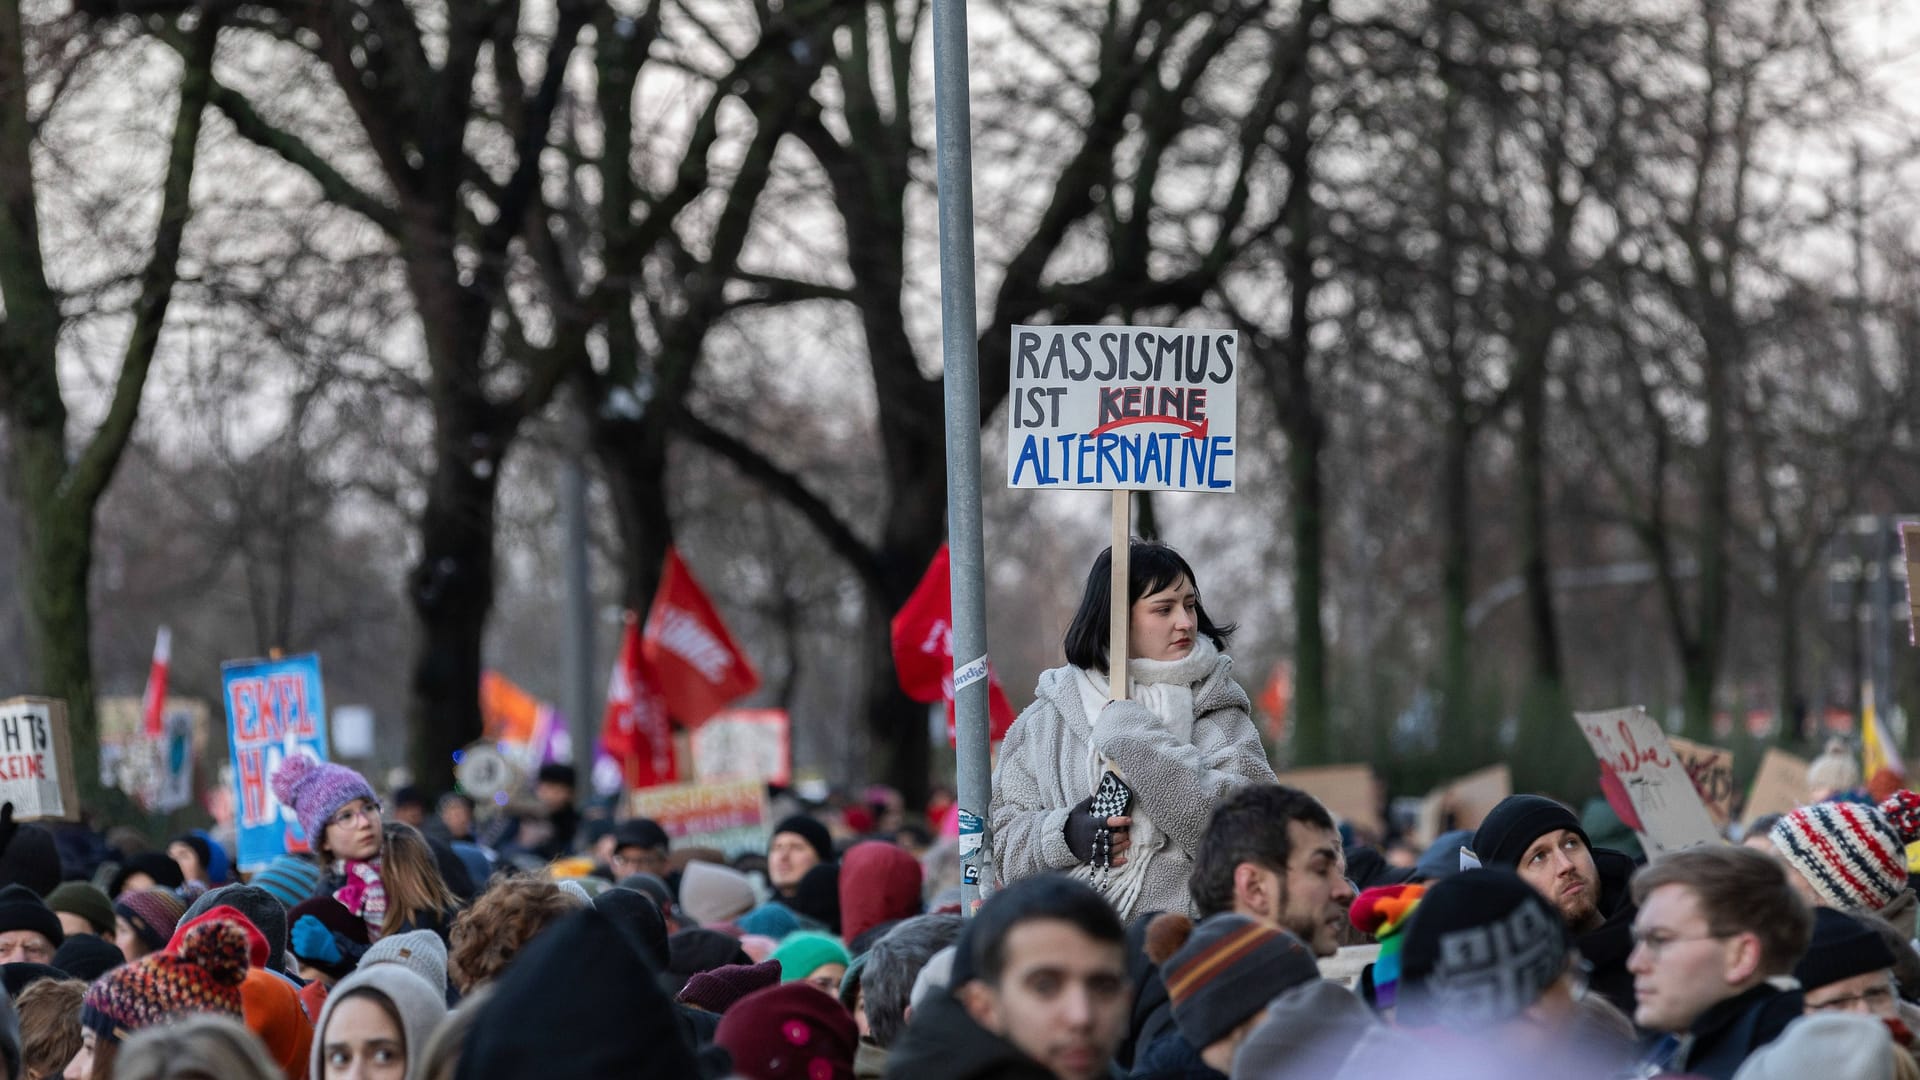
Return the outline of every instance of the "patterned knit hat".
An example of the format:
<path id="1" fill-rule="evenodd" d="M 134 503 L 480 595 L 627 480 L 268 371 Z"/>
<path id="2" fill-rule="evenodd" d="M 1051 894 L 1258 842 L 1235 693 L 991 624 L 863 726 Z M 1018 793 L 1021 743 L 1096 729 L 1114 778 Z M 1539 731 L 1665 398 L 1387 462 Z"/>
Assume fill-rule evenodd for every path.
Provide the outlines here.
<path id="1" fill-rule="evenodd" d="M 1508 870 L 1473 869 L 1460 872 L 1428 888 L 1404 932 L 1396 997 L 1396 1022 L 1407 1027 L 1445 1026 L 1461 1033 L 1483 1032 L 1528 1010 L 1567 971 L 1573 940 L 1559 913 L 1528 884 Z"/>
<path id="2" fill-rule="evenodd" d="M 254 876 L 250 883 L 269 892 L 290 911 L 303 901 L 315 895 L 323 878 L 322 870 L 310 860 L 297 855 L 288 854 L 277 857 L 262 871 Z"/>
<path id="3" fill-rule="evenodd" d="M 781 984 L 782 966 L 778 960 L 769 960 L 758 964 L 724 966 L 691 976 L 678 996 L 679 1003 L 721 1015 L 737 1001 L 751 993 Z"/>
<path id="4" fill-rule="evenodd" d="M 243 1016 L 241 985 L 247 974 L 248 937 L 236 922 L 215 919 L 192 928 L 176 953 L 157 953 L 106 974 L 88 988 L 82 1003 L 81 1021 L 101 1038 L 116 1044 L 132 1033 L 185 1014 L 202 1013 L 224 1014 L 238 1020 Z"/>
<path id="5" fill-rule="evenodd" d="M 326 825 L 333 815 L 350 802 L 360 798 L 378 804 L 377 794 L 366 779 L 355 770 L 336 764 L 318 761 L 303 754 L 297 754 L 286 759 L 272 776 L 272 789 L 281 803 L 294 809 L 303 832 L 309 843 L 317 848 Z"/>
<path id="6" fill-rule="evenodd" d="M 1380 951 L 1371 969 L 1371 978 L 1374 991 L 1373 1002 L 1377 1008 L 1384 1009 L 1394 1006 L 1400 970 L 1401 949 L 1404 942 L 1402 933 L 1426 890 L 1423 884 L 1402 884 L 1372 888 L 1361 893 L 1350 908 L 1350 921 L 1355 928 L 1373 936 L 1380 945 Z"/>
<path id="7" fill-rule="evenodd" d="M 175 893 L 167 889 L 155 888 L 123 893 L 113 906 L 116 915 L 125 918 L 143 943 L 151 950 L 164 949 L 185 912 L 186 906 Z"/>
<path id="8" fill-rule="evenodd" d="M 1902 790 L 1876 807 L 1848 802 L 1826 802 L 1798 808 L 1775 824 L 1769 836 L 1776 851 L 1812 885 L 1829 906 L 1846 911 L 1878 911 L 1894 901 L 1908 886 L 1905 846 L 1920 837 L 1920 794 Z"/>
<path id="9" fill-rule="evenodd" d="M 1173 1016 L 1182 1034 L 1193 1047 L 1204 1048 L 1226 1036 L 1284 990 L 1320 978 L 1315 954 L 1293 934 L 1272 929 L 1242 915 L 1220 914 L 1199 923 L 1183 945 L 1164 963 L 1162 970 Z"/>

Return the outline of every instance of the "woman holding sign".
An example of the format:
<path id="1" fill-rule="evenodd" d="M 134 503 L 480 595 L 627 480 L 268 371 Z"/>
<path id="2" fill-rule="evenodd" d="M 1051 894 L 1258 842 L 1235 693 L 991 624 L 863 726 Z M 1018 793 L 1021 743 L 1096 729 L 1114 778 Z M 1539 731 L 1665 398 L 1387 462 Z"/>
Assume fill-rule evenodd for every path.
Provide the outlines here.
<path id="1" fill-rule="evenodd" d="M 1149 910 L 1191 911 L 1188 884 L 1193 858 L 1214 805 L 1228 790 L 1249 782 L 1275 782 L 1243 691 L 1230 677 L 1231 659 L 1223 651 L 1233 626 L 1215 624 L 1203 608 L 1193 569 L 1165 544 L 1135 540 L 1129 545 L 1127 697 L 1108 700 L 1111 549 L 1096 558 L 1064 643 L 1068 664 L 1041 674 L 1034 700 L 1007 734 L 994 777 L 991 817 L 1003 882 L 1045 872 L 1067 872 L 1098 887 L 1125 919 Z"/>

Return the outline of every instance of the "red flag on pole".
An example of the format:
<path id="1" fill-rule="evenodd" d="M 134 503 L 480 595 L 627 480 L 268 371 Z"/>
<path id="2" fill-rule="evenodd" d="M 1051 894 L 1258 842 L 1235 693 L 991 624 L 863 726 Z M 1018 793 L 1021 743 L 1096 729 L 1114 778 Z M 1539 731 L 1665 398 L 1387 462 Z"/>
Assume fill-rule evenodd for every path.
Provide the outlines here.
<path id="1" fill-rule="evenodd" d="M 641 648 L 660 694 L 672 718 L 688 728 L 696 727 L 736 699 L 754 691 L 760 684 L 759 676 L 727 630 L 711 602 L 690 573 L 675 549 L 668 549 L 662 579 L 646 623 Z"/>
<path id="2" fill-rule="evenodd" d="M 948 548 L 943 545 L 909 598 L 891 622 L 891 641 L 897 676 L 903 691 L 914 700 L 928 703 L 946 701 L 950 743 L 956 738 L 953 680 L 950 565 Z M 990 741 L 1001 741 L 1016 717 L 993 668 L 989 664 Z"/>
<path id="3" fill-rule="evenodd" d="M 637 617 L 628 611 L 609 686 L 601 739 L 608 753 L 620 762 L 629 788 L 644 788 L 679 780 L 665 704 L 660 695 L 642 647 Z"/>
<path id="4" fill-rule="evenodd" d="M 151 739 L 159 739 L 164 731 L 163 711 L 168 685 L 171 634 L 169 627 L 161 626 L 158 630 L 148 679 L 143 697 L 143 714 L 144 734 Z"/>

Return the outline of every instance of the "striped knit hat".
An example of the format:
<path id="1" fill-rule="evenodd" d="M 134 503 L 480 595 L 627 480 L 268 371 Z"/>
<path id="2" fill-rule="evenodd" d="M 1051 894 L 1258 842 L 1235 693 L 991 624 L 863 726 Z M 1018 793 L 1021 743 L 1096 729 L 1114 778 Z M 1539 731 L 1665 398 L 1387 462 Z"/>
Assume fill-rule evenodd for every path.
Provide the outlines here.
<path id="1" fill-rule="evenodd" d="M 1827 905 L 1845 911 L 1876 912 L 1896 900 L 1908 886 L 1906 845 L 1920 838 L 1920 793 L 1899 791 L 1877 807 L 1851 802 L 1824 802 L 1795 809 L 1775 824 L 1769 836 L 1776 851 L 1811 884 Z"/>
<path id="2" fill-rule="evenodd" d="M 1293 934 L 1272 929 L 1239 914 L 1219 914 L 1196 925 L 1185 943 L 1165 961 L 1162 971 L 1176 1025 L 1192 1047 L 1203 1049 L 1224 1037 L 1286 989 L 1320 978 L 1315 954 Z"/>
<path id="3" fill-rule="evenodd" d="M 159 950 L 165 947 L 187 909 L 185 904 L 171 889 L 153 888 L 123 893 L 113 905 L 115 914 L 125 919 L 143 943 L 151 950 Z"/>
<path id="4" fill-rule="evenodd" d="M 224 1014 L 239 1020 L 243 1015 L 241 987 L 247 972 L 248 937 L 239 924 L 225 919 L 197 924 L 184 938 L 177 953 L 157 953 L 105 974 L 88 988 L 82 1003 L 81 1022 L 103 1039 L 116 1044 L 135 1032 L 186 1014 L 207 1013 Z"/>
<path id="5" fill-rule="evenodd" d="M 1400 955 L 1404 939 L 1402 933 L 1426 890 L 1424 884 L 1401 884 L 1372 888 L 1362 892 L 1350 908 L 1350 921 L 1355 928 L 1373 936 L 1380 945 L 1380 951 L 1371 969 L 1374 1006 L 1384 1009 L 1394 1006 L 1400 970 Z"/>
<path id="6" fill-rule="evenodd" d="M 276 857 L 264 870 L 254 876 L 249 883 L 265 890 L 279 900 L 290 911 L 302 902 L 316 895 L 323 878 L 322 870 L 313 862 L 298 855 L 287 854 Z"/>

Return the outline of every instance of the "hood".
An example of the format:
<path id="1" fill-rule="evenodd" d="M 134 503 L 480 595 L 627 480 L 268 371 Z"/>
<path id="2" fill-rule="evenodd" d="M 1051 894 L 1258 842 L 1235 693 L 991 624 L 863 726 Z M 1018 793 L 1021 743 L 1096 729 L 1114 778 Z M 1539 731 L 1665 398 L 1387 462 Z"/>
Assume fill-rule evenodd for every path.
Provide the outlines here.
<path id="1" fill-rule="evenodd" d="M 922 869 L 917 859 L 900 847 L 882 841 L 867 841 L 856 845 L 842 857 L 839 878 L 841 938 L 851 943 L 868 929 L 885 922 L 911 917 L 921 913 Z"/>
<path id="2" fill-rule="evenodd" d="M 1003 1039 L 979 1027 L 950 994 L 934 994 L 924 1002 L 887 1055 L 886 1076 L 898 1080 L 1002 1080 L 1051 1080 L 1051 1073 Z"/>
<path id="3" fill-rule="evenodd" d="M 424 1072 L 424 1050 L 432 1034 L 446 1018 L 448 1012 L 443 991 L 430 984 L 418 974 L 399 964 L 385 963 L 361 969 L 341 980 L 329 994 L 320 1015 L 310 1053 L 308 1076 L 312 1080 L 320 1080 L 326 1075 L 323 1056 L 323 1036 L 337 1004 L 355 990 L 370 989 L 384 996 L 400 1019 L 403 1037 L 409 1049 L 407 1080 L 417 1080 Z"/>

